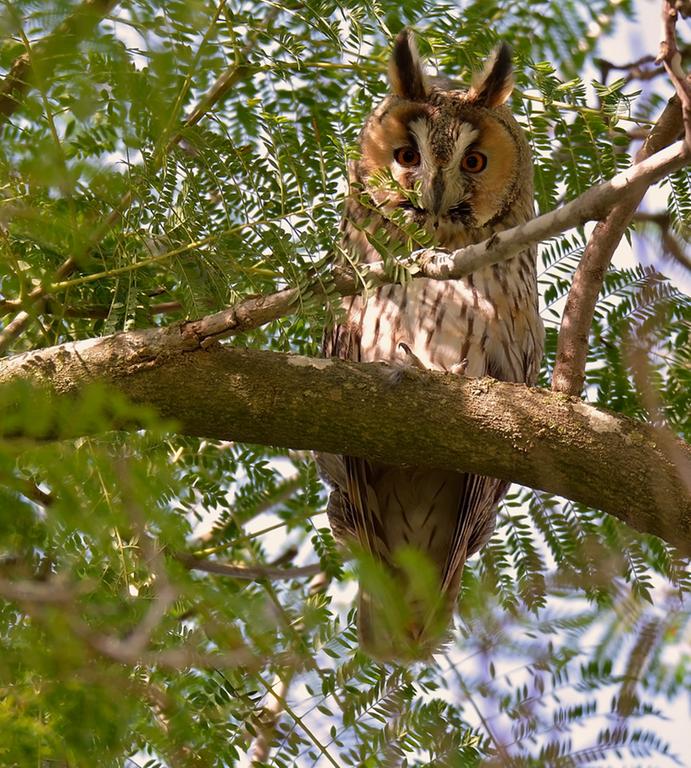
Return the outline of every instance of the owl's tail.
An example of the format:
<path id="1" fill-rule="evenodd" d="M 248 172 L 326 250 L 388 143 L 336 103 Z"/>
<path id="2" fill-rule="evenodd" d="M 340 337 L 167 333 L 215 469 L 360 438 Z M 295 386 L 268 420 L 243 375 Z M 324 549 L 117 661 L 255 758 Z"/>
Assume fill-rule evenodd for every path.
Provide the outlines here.
<path id="1" fill-rule="evenodd" d="M 407 662 L 427 658 L 445 641 L 460 588 L 465 559 L 484 545 L 493 531 L 497 506 L 509 484 L 490 477 L 426 468 L 401 468 L 357 458 L 321 454 L 318 459 L 321 470 L 334 486 L 327 509 L 334 536 L 359 554 L 360 586 L 358 602 L 358 627 L 361 648 L 377 660 Z"/>
<path id="2" fill-rule="evenodd" d="M 376 590 L 369 590 L 361 584 L 358 596 L 358 629 L 360 648 L 371 657 L 382 662 L 408 663 L 427 659 L 450 639 L 450 626 L 454 601 L 449 593 L 438 592 L 434 597 L 428 595 L 412 597 L 405 581 L 385 597 Z M 412 591 L 417 593 L 419 585 L 415 584 Z M 458 593 L 454 589 L 453 598 Z"/>
<path id="3" fill-rule="evenodd" d="M 493 531 L 496 506 L 507 485 L 493 478 L 425 468 L 399 468 L 346 457 L 345 464 L 347 479 L 345 498 L 348 503 L 357 547 L 362 551 L 358 621 L 361 647 L 370 655 L 382 660 L 409 661 L 428 657 L 444 642 L 458 595 L 465 558 L 484 544 Z"/>

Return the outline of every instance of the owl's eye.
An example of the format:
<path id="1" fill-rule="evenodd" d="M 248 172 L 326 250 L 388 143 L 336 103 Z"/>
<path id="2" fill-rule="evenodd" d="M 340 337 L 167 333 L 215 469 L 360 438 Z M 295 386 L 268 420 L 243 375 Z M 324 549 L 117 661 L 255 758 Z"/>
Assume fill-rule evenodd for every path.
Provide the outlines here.
<path id="1" fill-rule="evenodd" d="M 396 149 L 394 152 L 394 159 L 400 166 L 408 168 L 418 166 L 420 163 L 420 154 L 413 146 L 405 146 Z"/>
<path id="2" fill-rule="evenodd" d="M 476 150 L 472 150 L 465 154 L 465 155 L 461 161 L 461 166 L 462 170 L 472 173 L 478 173 L 484 170 L 487 165 L 487 156 Z"/>

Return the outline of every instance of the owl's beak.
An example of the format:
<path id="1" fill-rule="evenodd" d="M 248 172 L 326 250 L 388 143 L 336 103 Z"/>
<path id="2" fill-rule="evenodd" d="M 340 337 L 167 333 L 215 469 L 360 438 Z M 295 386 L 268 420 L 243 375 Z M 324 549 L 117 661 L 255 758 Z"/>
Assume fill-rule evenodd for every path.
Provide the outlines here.
<path id="1" fill-rule="evenodd" d="M 435 221 L 434 225 L 435 229 L 439 227 L 439 218 L 443 203 L 445 187 L 443 170 L 440 166 L 436 172 L 431 184 L 431 190 L 432 204 L 431 208 L 432 212 L 435 217 Z"/>

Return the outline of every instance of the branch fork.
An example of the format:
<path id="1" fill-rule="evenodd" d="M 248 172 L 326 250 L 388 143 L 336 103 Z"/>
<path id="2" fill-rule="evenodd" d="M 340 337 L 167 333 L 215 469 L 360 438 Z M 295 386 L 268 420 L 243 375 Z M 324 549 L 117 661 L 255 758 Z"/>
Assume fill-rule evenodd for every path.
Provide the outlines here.
<path id="1" fill-rule="evenodd" d="M 678 1 L 673 3 L 668 0 L 663 0 L 662 21 L 662 37 L 657 62 L 663 64 L 674 87 L 682 106 L 682 113 L 685 142 L 684 151 L 687 158 L 691 156 L 691 82 L 682 67 L 682 57 L 677 44 L 676 31 L 676 25 L 679 13 L 685 18 L 691 14 L 691 3 Z"/>

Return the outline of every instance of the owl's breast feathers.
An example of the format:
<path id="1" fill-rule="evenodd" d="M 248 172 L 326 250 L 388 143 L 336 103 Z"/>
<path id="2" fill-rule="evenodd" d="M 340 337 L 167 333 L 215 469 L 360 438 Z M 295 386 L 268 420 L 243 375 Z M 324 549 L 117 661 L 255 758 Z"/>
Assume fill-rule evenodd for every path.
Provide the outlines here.
<path id="1" fill-rule="evenodd" d="M 543 333 L 538 313 L 535 293 L 530 288 L 534 275 L 534 256 L 528 251 L 514 258 L 509 272 L 496 265 L 482 269 L 461 280 L 446 281 L 418 278 L 405 285 L 384 285 L 366 299 L 360 296 L 343 299 L 344 320 L 325 334 L 323 354 L 363 362 L 397 361 L 406 364 L 405 344 L 428 369 L 443 371 L 462 370 L 466 375 L 474 377 L 490 376 L 506 381 L 534 383 L 542 356 Z"/>

